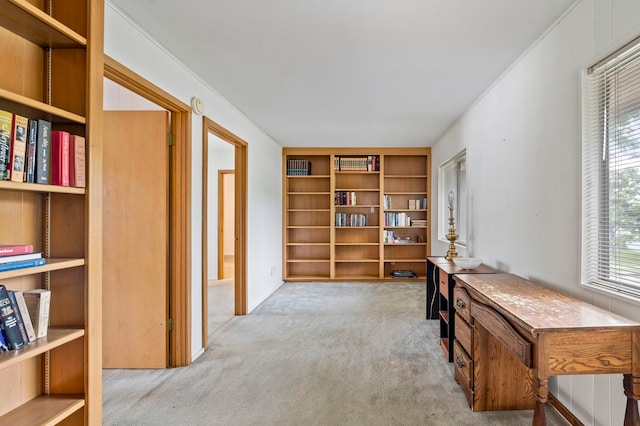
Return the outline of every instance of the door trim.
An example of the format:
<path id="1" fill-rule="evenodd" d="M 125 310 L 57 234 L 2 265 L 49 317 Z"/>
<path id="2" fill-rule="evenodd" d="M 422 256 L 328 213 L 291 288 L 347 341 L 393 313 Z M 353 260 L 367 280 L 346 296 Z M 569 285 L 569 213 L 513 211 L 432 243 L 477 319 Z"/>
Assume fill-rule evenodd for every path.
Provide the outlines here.
<path id="1" fill-rule="evenodd" d="M 169 193 L 170 198 L 169 217 L 170 224 L 169 237 L 169 288 L 168 293 L 169 315 L 173 322 L 173 328 L 169 334 L 169 366 L 176 367 L 189 365 L 191 361 L 191 222 L 190 214 L 191 198 L 191 108 L 187 105 L 108 56 L 104 56 L 104 77 L 111 80 L 167 110 L 171 113 L 171 129 L 175 142 L 169 149 L 170 172 Z"/>
<path id="2" fill-rule="evenodd" d="M 218 240 L 218 280 L 224 279 L 225 257 L 224 249 L 225 245 L 224 230 L 226 225 L 225 222 L 225 206 L 224 202 L 225 198 L 225 193 L 224 176 L 229 174 L 234 175 L 236 171 L 232 170 L 218 170 L 218 234 L 217 232 Z M 235 217 L 235 210 L 234 215 Z M 234 270 L 235 272 L 235 265 Z"/>
<path id="3" fill-rule="evenodd" d="M 235 315 L 246 315 L 248 310 L 246 274 L 247 231 L 247 187 L 248 143 L 235 135 L 206 116 L 203 117 L 202 144 L 203 148 L 202 157 L 203 161 L 202 200 L 202 300 L 202 327 L 203 333 L 202 338 L 204 350 L 208 347 L 208 216 L 208 137 L 210 133 L 231 144 L 235 147 L 235 158 L 234 162 L 235 180 L 234 193 L 235 227 L 236 243 L 234 249 L 234 309 Z"/>

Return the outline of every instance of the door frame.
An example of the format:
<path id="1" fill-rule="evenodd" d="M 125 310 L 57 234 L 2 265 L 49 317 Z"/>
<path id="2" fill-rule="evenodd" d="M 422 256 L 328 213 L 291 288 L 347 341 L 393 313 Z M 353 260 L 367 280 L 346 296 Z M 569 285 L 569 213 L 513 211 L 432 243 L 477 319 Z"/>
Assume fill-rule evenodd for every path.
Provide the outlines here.
<path id="1" fill-rule="evenodd" d="M 236 240 L 234 251 L 234 315 L 246 315 L 248 310 L 247 295 L 246 269 L 247 233 L 247 195 L 248 143 L 206 116 L 203 116 L 202 143 L 203 150 L 202 155 L 203 163 L 202 198 L 202 288 L 202 328 L 203 332 L 202 339 L 204 348 L 208 348 L 208 145 L 208 138 L 210 133 L 233 145 L 235 154 L 234 159 L 235 182 L 234 189 L 234 216 L 235 220 L 234 229 Z"/>
<path id="2" fill-rule="evenodd" d="M 225 175 L 235 175 L 235 170 L 222 170 L 218 170 L 218 246 L 218 280 L 224 279 L 225 255 L 224 251 L 225 241 L 224 231 L 226 226 L 225 219 L 225 193 L 226 195 L 224 180 Z M 235 182 L 234 184 L 234 193 L 235 191 Z M 235 215 L 235 207 L 234 209 L 234 217 Z M 235 270 L 235 264 L 234 266 L 234 272 Z M 235 244 L 234 249 L 235 251 Z"/>
<path id="3" fill-rule="evenodd" d="M 191 197 L 191 108 L 187 105 L 105 54 L 104 61 L 104 76 L 131 91 L 158 105 L 171 113 L 170 129 L 173 140 L 169 148 L 169 239 L 168 243 L 169 285 L 168 293 L 169 315 L 172 325 L 169 330 L 169 366 L 174 367 L 185 366 L 191 364 L 191 219 L 190 215 Z"/>

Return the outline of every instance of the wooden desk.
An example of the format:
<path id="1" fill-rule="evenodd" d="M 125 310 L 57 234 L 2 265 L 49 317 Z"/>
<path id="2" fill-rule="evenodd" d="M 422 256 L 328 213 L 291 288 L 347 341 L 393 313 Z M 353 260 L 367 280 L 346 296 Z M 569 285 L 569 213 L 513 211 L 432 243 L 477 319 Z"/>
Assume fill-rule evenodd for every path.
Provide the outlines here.
<path id="1" fill-rule="evenodd" d="M 472 409 L 497 409 L 534 408 L 533 425 L 546 425 L 544 408 L 548 395 L 548 378 L 553 375 L 600 374 L 624 374 L 624 393 L 627 397 L 624 426 L 640 426 L 637 402 L 640 398 L 640 324 L 587 303 L 511 274 L 491 274 L 487 275 L 459 274 L 455 276 L 454 302 L 457 316 L 469 326 L 470 336 L 456 334 L 457 353 L 454 376 L 467 395 Z M 518 401 L 508 400 L 515 391 Z M 517 368 L 524 369 L 524 374 L 515 372 Z M 511 388 L 502 392 L 499 387 Z"/>

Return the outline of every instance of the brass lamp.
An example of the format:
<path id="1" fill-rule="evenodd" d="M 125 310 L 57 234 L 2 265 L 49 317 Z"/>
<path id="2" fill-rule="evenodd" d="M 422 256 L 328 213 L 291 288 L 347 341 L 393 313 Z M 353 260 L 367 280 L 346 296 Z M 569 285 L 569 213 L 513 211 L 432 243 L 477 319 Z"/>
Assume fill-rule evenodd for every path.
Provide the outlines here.
<path id="1" fill-rule="evenodd" d="M 453 211 L 455 198 L 454 197 L 453 191 L 450 191 L 448 197 L 448 204 L 450 213 L 449 218 L 449 229 L 446 239 L 450 241 L 449 248 L 445 257 L 445 259 L 450 260 L 458 256 L 455 245 L 455 242 L 458 237 L 455 230 L 454 224 L 454 220 Z"/>

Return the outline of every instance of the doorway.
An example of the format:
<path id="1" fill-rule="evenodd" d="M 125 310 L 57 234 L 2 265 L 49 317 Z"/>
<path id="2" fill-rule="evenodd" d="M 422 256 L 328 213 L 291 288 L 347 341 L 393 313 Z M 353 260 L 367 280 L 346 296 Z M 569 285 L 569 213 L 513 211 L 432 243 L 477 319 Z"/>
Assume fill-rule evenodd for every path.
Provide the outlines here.
<path id="1" fill-rule="evenodd" d="M 217 245 L 218 259 L 218 280 L 232 279 L 235 271 L 234 253 L 235 239 L 235 211 L 234 202 L 235 174 L 234 170 L 218 170 L 217 176 L 218 184 L 218 241 Z M 209 161 L 209 165 L 213 162 Z"/>
<path id="2" fill-rule="evenodd" d="M 210 208 L 209 197 L 210 175 L 218 176 L 218 171 L 229 171 L 233 168 L 233 270 L 233 294 L 232 299 L 234 315 L 245 315 L 248 309 L 247 304 L 246 272 L 247 174 L 247 143 L 212 120 L 207 117 L 203 117 L 203 131 L 202 135 L 203 153 L 203 219 L 202 262 L 203 266 L 202 285 L 203 296 L 202 301 L 202 317 L 203 343 L 206 350 L 208 346 L 209 318 L 209 264 L 219 269 L 211 276 L 220 277 L 220 263 L 224 264 L 224 247 L 220 248 L 219 235 L 227 232 L 231 227 L 224 224 L 228 215 L 223 213 L 223 225 L 209 222 L 218 222 L 221 207 L 219 202 L 216 209 Z M 213 143 L 220 144 L 220 157 L 227 156 L 221 152 L 228 151 L 229 158 L 227 164 L 232 166 L 214 166 L 214 157 L 209 161 L 210 147 Z M 216 238 L 209 238 L 209 229 L 215 230 Z M 211 219 L 210 210 L 215 214 L 215 220 Z M 217 252 L 215 256 L 208 256 L 213 250 Z M 215 200 L 220 198 L 217 194 Z M 218 189 L 221 183 L 217 183 Z M 226 276 L 222 270 L 222 276 Z"/>
<path id="3" fill-rule="evenodd" d="M 167 206 L 166 211 L 168 226 L 166 237 L 166 279 L 168 284 L 165 290 L 166 302 L 165 332 L 168 333 L 166 353 L 166 366 L 176 367 L 191 364 L 191 232 L 190 219 L 191 197 L 191 108 L 106 55 L 104 65 L 104 77 L 114 83 L 144 99 L 170 114 L 169 132 L 161 142 L 162 146 L 161 150 L 167 150 Z M 118 168 L 118 163 L 104 161 L 104 168 Z M 109 305 L 103 303 L 103 316 L 109 319 Z M 103 328 L 109 327 L 109 320 L 104 320 Z M 104 274 L 117 272 L 104 269 Z M 139 159 L 143 162 L 146 157 L 142 155 Z"/>

